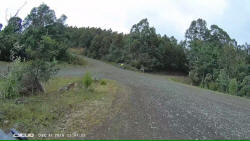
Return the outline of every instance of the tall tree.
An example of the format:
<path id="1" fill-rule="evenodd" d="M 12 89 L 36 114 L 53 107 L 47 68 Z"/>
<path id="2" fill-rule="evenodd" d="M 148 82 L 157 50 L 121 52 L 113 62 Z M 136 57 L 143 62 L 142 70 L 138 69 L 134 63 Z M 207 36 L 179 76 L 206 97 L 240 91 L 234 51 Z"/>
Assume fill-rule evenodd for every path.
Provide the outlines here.
<path id="1" fill-rule="evenodd" d="M 6 34 L 11 33 L 21 33 L 22 29 L 22 19 L 18 17 L 11 17 L 8 22 L 8 24 L 5 28 L 5 33 L 8 33 Z"/>
<path id="2" fill-rule="evenodd" d="M 29 15 L 25 18 L 24 23 L 24 27 L 26 28 L 30 26 L 37 27 L 43 27 L 54 24 L 56 21 L 56 16 L 54 10 L 51 10 L 46 4 L 42 4 L 38 7 L 36 7 L 32 9 Z"/>
<path id="3" fill-rule="evenodd" d="M 215 44 L 223 46 L 223 45 L 228 44 L 235 46 L 237 46 L 237 44 L 234 40 L 233 41 L 230 37 L 226 31 L 225 31 L 221 28 L 216 25 L 211 25 L 210 29 L 209 33 L 210 31 L 210 39 L 209 41 L 214 43 Z"/>
<path id="4" fill-rule="evenodd" d="M 208 30 L 206 21 L 202 19 L 198 19 L 194 21 L 193 20 L 189 28 L 186 32 L 185 34 L 186 40 L 190 41 L 199 40 L 207 40 L 209 34 L 209 30 Z"/>
<path id="5" fill-rule="evenodd" d="M 140 22 L 132 26 L 130 33 L 131 41 L 130 39 L 131 45 L 131 50 L 135 59 L 137 62 L 136 64 L 141 64 L 141 66 L 136 65 L 136 67 L 142 67 L 142 66 L 149 70 L 151 70 L 158 65 L 159 62 L 156 57 L 156 50 L 159 45 L 159 41 L 154 27 L 150 27 L 147 19 L 142 19 Z"/>

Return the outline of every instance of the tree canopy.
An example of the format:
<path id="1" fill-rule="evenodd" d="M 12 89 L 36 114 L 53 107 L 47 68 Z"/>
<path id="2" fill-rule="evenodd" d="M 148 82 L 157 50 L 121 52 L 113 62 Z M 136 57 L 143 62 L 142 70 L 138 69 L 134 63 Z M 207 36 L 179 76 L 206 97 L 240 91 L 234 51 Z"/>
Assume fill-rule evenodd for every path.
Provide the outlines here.
<path id="1" fill-rule="evenodd" d="M 244 85 L 243 81 L 249 77 L 250 71 L 250 67 L 248 59 L 249 58 L 249 54 L 246 48 L 238 45 L 235 39 L 231 39 L 227 32 L 223 30 L 223 29 L 216 25 L 211 25 L 210 30 L 206 26 L 206 21 L 199 19 L 197 21 L 193 21 L 190 26 L 186 33 L 186 38 L 188 51 L 187 52 L 187 57 L 189 64 L 189 68 L 190 70 L 189 75 L 195 84 L 212 89 L 217 90 L 224 92 L 228 92 L 234 90 L 236 95 L 248 95 L 249 97 L 249 92 L 243 94 L 240 85 Z M 247 87 L 242 89 L 248 89 Z"/>

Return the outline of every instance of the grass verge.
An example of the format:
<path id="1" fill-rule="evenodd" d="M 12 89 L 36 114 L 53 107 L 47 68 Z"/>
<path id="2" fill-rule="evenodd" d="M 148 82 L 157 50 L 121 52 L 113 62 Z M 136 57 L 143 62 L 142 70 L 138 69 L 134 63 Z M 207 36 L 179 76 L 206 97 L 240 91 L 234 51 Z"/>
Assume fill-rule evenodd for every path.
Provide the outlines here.
<path id="1" fill-rule="evenodd" d="M 66 77 L 56 78 L 48 82 L 45 86 L 47 91 L 46 94 L 41 94 L 17 99 L 5 100 L 0 100 L 0 128 L 5 130 L 7 133 L 12 128 L 16 129 L 22 133 L 32 133 L 36 134 L 34 139 L 59 139 L 53 135 L 57 134 L 65 134 L 60 139 L 64 139 L 71 138 L 75 135 L 86 135 L 96 126 L 100 125 L 106 118 L 109 114 L 109 110 L 111 106 L 116 94 L 118 90 L 118 85 L 113 81 L 106 80 L 106 85 L 101 84 L 98 82 L 94 83 L 89 90 L 84 89 L 80 84 L 72 90 L 64 92 L 59 92 L 58 89 L 70 83 L 75 82 L 79 82 L 82 80 L 79 78 Z M 46 136 L 42 138 L 38 134 L 52 134 L 53 136 L 50 137 Z M 22 102 L 18 104 L 16 102 L 20 99 Z"/>

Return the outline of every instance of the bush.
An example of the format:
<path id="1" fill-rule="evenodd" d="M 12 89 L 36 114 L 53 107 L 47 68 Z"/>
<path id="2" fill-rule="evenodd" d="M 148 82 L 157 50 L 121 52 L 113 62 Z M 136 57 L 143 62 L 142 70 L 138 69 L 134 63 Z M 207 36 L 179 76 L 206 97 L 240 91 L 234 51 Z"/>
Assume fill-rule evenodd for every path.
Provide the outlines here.
<path id="1" fill-rule="evenodd" d="M 70 64 L 79 65 L 86 65 L 86 62 L 83 58 L 69 53 L 68 55 L 68 59 L 66 60 L 64 61 L 66 61 Z"/>
<path id="2" fill-rule="evenodd" d="M 208 84 L 208 88 L 215 91 L 218 90 L 218 84 L 215 82 L 209 82 Z"/>
<path id="3" fill-rule="evenodd" d="M 250 97 L 250 76 L 246 76 L 240 85 L 241 88 L 239 94 L 241 96 L 246 96 Z"/>
<path id="4" fill-rule="evenodd" d="M 45 93 L 45 90 L 42 84 L 42 82 L 46 82 L 50 79 L 56 74 L 58 70 L 55 66 L 57 62 L 54 60 L 53 62 L 49 62 L 41 60 L 32 60 L 34 61 L 27 62 L 25 65 L 25 73 L 23 73 L 22 84 L 23 85 L 21 91 L 20 89 L 20 94 L 27 95 L 37 93 Z"/>
<path id="5" fill-rule="evenodd" d="M 102 79 L 101 81 L 100 79 L 100 84 L 103 85 L 107 85 L 107 81 Z"/>
<path id="6" fill-rule="evenodd" d="M 228 90 L 229 94 L 236 95 L 237 95 L 238 85 L 237 84 L 237 80 L 235 79 L 231 79 L 228 87 L 230 88 Z"/>
<path id="7" fill-rule="evenodd" d="M 209 88 L 209 82 L 212 81 L 212 76 L 209 72 L 207 75 L 206 73 L 206 76 L 204 80 L 204 82 L 205 88 Z"/>
<path id="8" fill-rule="evenodd" d="M 88 72 L 84 74 L 86 75 L 83 76 L 83 85 L 86 86 L 84 87 L 88 89 L 91 85 L 93 82 L 93 80 L 91 74 Z"/>
<path id="9" fill-rule="evenodd" d="M 13 66 L 11 68 L 10 72 L 5 76 L 1 79 L 0 96 L 3 98 L 13 98 L 18 96 L 19 95 L 19 91 L 22 86 L 21 81 L 23 74 L 24 71 L 22 65 L 20 61 L 20 59 L 16 59 L 18 60 L 15 60 Z"/>
<path id="10" fill-rule="evenodd" d="M 54 58 L 54 61 L 50 62 L 42 60 L 39 60 L 37 59 L 26 63 L 25 71 L 26 71 L 29 76 L 30 76 L 32 80 L 37 80 L 41 82 L 46 82 L 50 79 L 56 74 L 59 69 L 56 66 L 57 62 Z"/>
<path id="11" fill-rule="evenodd" d="M 196 70 L 192 70 L 189 72 L 189 76 L 194 84 L 194 85 L 198 85 L 200 83 L 200 79 L 199 75 Z"/>
<path id="12" fill-rule="evenodd" d="M 227 92 L 229 83 L 229 77 L 225 70 L 221 69 L 223 70 L 220 70 L 220 71 L 217 81 L 219 85 L 219 91 L 223 92 Z"/>
<path id="13" fill-rule="evenodd" d="M 140 63 L 138 60 L 132 60 L 130 64 L 132 65 L 130 66 L 137 68 L 135 69 L 140 69 L 141 64 Z"/>
<path id="14" fill-rule="evenodd" d="M 45 82 L 49 80 L 53 76 L 55 75 L 58 69 L 56 68 L 55 67 L 56 62 L 47 62 L 40 60 L 33 61 L 29 62 L 23 62 L 22 64 L 19 57 L 17 60 L 15 60 L 13 65 L 9 73 L 1 79 L 1 83 L 0 92 L 1 90 L 0 96 L 3 98 L 11 98 L 18 97 L 20 94 L 25 95 L 31 94 L 38 92 L 44 92 L 44 89 L 41 83 L 41 82 Z"/>

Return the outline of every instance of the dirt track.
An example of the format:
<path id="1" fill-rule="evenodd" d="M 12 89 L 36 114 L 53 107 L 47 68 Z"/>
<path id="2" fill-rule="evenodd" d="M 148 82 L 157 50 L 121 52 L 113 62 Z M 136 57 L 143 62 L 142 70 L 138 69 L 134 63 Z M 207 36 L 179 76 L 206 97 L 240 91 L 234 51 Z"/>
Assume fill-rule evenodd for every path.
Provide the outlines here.
<path id="1" fill-rule="evenodd" d="M 250 139 L 250 100 L 238 97 L 217 93 L 211 91 L 177 83 L 170 81 L 160 76 L 140 73 L 120 69 L 105 63 L 91 59 L 87 59 L 90 64 L 85 68 L 79 69 L 66 69 L 59 72 L 64 75 L 79 75 L 87 70 L 91 71 L 96 77 L 112 79 L 120 83 L 129 87 L 131 92 L 129 99 L 126 104 L 124 109 L 113 119 L 109 119 L 100 127 L 87 137 L 89 139 Z"/>
<path id="2" fill-rule="evenodd" d="M 131 92 L 129 98 L 123 108 L 118 115 L 111 119 L 107 119 L 103 125 L 87 136 L 87 139 L 250 139 L 250 100 L 238 97 L 217 93 L 211 91 L 177 83 L 170 81 L 160 76 L 140 73 L 120 69 L 105 63 L 91 59 L 87 59 L 89 65 L 84 68 L 79 67 L 75 68 L 63 68 L 59 73 L 59 75 L 66 76 L 82 76 L 85 71 L 87 70 L 97 77 L 112 79 L 128 87 Z"/>

